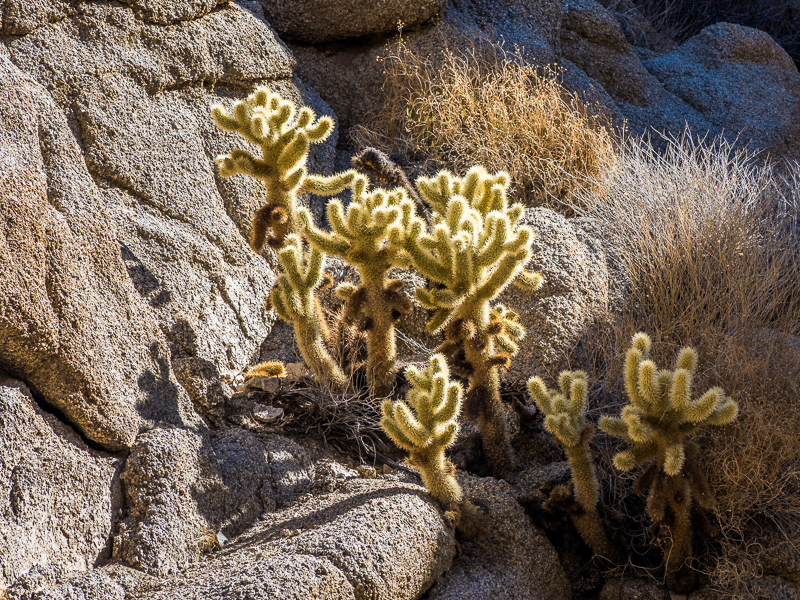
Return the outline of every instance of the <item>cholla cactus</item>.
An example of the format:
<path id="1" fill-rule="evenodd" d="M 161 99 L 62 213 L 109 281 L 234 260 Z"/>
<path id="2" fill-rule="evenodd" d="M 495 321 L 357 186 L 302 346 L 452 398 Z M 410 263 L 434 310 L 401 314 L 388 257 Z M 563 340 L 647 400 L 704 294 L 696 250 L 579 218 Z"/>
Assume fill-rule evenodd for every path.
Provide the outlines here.
<path id="1" fill-rule="evenodd" d="M 457 509 L 464 501 L 464 494 L 454 476 L 455 467 L 445 455 L 445 451 L 456 439 L 459 429 L 458 419 L 462 403 L 463 390 L 460 384 L 450 381 L 445 357 L 439 353 L 431 357 L 428 367 L 421 371 L 411 366 L 405 371 L 411 386 L 406 402 L 385 400 L 382 406 L 383 412 L 382 427 L 395 443 L 410 454 L 409 462 L 420 471 L 424 484 L 434 498 L 447 509 Z"/>
<path id="2" fill-rule="evenodd" d="M 285 377 L 287 373 L 284 363 L 281 361 L 274 360 L 270 361 L 262 362 L 252 367 L 246 372 L 244 374 L 244 379 L 247 380 L 256 377 Z"/>
<path id="3" fill-rule="evenodd" d="M 614 457 L 614 465 L 621 470 L 629 470 L 653 460 L 636 484 L 637 491 L 649 490 L 647 509 L 656 526 L 665 533 L 666 574 L 669 587 L 674 593 L 689 593 L 693 584 L 692 573 L 687 564 L 691 556 L 691 506 L 694 497 L 702 509 L 712 509 L 716 502 L 697 463 L 698 447 L 685 441 L 687 436 L 705 425 L 725 425 L 737 417 L 738 405 L 718 387 L 712 388 L 697 400 L 691 400 L 692 378 L 697 366 L 697 354 L 692 348 L 683 348 L 679 354 L 674 371 L 658 370 L 654 362 L 648 359 L 652 341 L 645 333 L 637 333 L 626 356 L 625 371 L 625 386 L 630 402 L 623 410 L 620 418 L 603 417 L 598 425 L 607 433 L 624 438 L 631 446 Z"/>
<path id="4" fill-rule="evenodd" d="M 372 392 L 379 396 L 387 396 L 393 389 L 396 351 L 394 322 L 411 309 L 410 301 L 401 293 L 402 282 L 386 277 L 390 268 L 404 263 L 405 250 L 390 239 L 402 234 L 414 211 L 413 203 L 401 187 L 391 191 L 381 189 L 369 190 L 367 178 L 359 174 L 352 181 L 352 200 L 346 211 L 339 199 L 330 200 L 327 207 L 328 220 L 332 229 L 330 233 L 314 226 L 310 213 L 303 208 L 298 214 L 306 237 L 313 246 L 328 254 L 341 257 L 358 270 L 362 285 L 340 284 L 336 294 L 347 302 L 343 318 L 347 320 L 359 319 L 363 330 L 367 331 L 367 376 Z"/>
<path id="5" fill-rule="evenodd" d="M 446 343 L 440 349 L 448 355 L 459 374 L 469 378 L 470 384 L 465 405 L 467 415 L 477 421 L 488 457 L 496 477 L 504 477 L 511 464 L 511 451 L 499 389 L 499 367 L 507 367 L 525 330 L 504 309 L 492 310 L 491 302 L 511 283 L 529 289 L 537 289 L 542 283 L 541 275 L 523 270 L 529 259 L 533 233 L 529 227 L 518 225 L 524 209 L 518 202 L 510 206 L 507 196 L 508 175 L 502 172 L 491 176 L 481 167 L 474 167 L 461 179 L 444 170 L 433 178 L 417 179 L 418 192 L 433 210 L 432 232 L 422 219 L 412 215 L 405 231 L 394 229 L 396 241 L 405 247 L 415 268 L 426 277 L 445 285 L 442 289 L 416 289 L 416 297 L 426 307 L 435 311 L 427 327 L 432 332 L 445 328 Z"/>
<path id="6" fill-rule="evenodd" d="M 261 157 L 256 157 L 246 150 L 234 149 L 227 155 L 219 156 L 216 160 L 221 176 L 228 177 L 240 173 L 263 180 L 267 189 L 267 203 L 253 215 L 250 244 L 254 251 L 261 251 L 265 243 L 276 249 L 283 246 L 286 236 L 300 231 L 297 220 L 297 195 L 307 192 L 328 196 L 339 193 L 351 182 L 355 172 L 349 171 L 330 177 L 308 175 L 306 168 L 310 144 L 323 142 L 334 129 L 334 121 L 328 116 L 317 117 L 309 107 L 303 107 L 298 111 L 293 103 L 263 87 L 258 89 L 245 100 L 234 103 L 232 115 L 221 105 L 213 105 L 211 112 L 217 126 L 226 131 L 238 133 L 249 142 L 261 148 Z"/>
<path id="7" fill-rule="evenodd" d="M 322 282 L 323 253 L 313 247 L 305 258 L 300 238 L 292 233 L 285 240 L 285 245 L 278 253 L 278 258 L 284 271 L 279 277 L 270 297 L 273 307 L 282 319 L 293 324 L 298 346 L 305 361 L 322 383 L 336 390 L 343 390 L 347 383 L 345 375 L 326 349 L 325 342 L 328 336 L 327 325 L 314 290 Z"/>
<path id="8" fill-rule="evenodd" d="M 528 391 L 545 417 L 544 426 L 555 437 L 566 453 L 572 473 L 570 486 L 557 486 L 550 497 L 549 504 L 561 504 L 571 518 L 581 536 L 597 555 L 605 557 L 617 563 L 624 558 L 618 548 L 611 543 L 598 515 L 599 492 L 600 488 L 589 445 L 594 433 L 594 427 L 586 419 L 585 414 L 587 407 L 587 385 L 586 374 L 581 371 L 564 371 L 560 374 L 559 383 L 560 391 L 549 390 L 539 376 L 528 381 Z"/>

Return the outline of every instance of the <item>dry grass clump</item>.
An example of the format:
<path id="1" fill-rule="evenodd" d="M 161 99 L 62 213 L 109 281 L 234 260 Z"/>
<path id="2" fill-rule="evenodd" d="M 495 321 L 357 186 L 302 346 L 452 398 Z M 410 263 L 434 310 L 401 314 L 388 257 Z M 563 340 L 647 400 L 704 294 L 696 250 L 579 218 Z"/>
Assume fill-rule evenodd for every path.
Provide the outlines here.
<path id="1" fill-rule="evenodd" d="M 352 135 L 355 143 L 364 146 L 375 146 L 400 156 L 404 163 L 432 163 L 433 167 L 464 171 L 475 164 L 481 164 L 491 172 L 505 169 L 518 187 L 515 198 L 528 206 L 553 205 L 563 208 L 561 203 L 576 187 L 585 184 L 597 185 L 614 160 L 614 151 L 607 123 L 597 106 L 590 107 L 564 89 L 552 68 L 539 68 L 493 45 L 467 45 L 464 49 L 454 50 L 445 47 L 440 53 L 431 56 L 416 52 L 401 40 L 384 59 L 386 80 L 384 85 L 385 101 L 381 110 L 365 119 L 365 126 L 354 129 Z"/>
<path id="2" fill-rule="evenodd" d="M 739 403 L 740 417 L 732 425 L 704 434 L 702 461 L 719 501 L 718 519 L 722 535 L 721 546 L 705 558 L 704 566 L 714 585 L 746 594 L 746 581 L 762 550 L 751 542 L 765 529 L 776 531 L 800 553 L 800 385 L 800 232 L 798 225 L 798 185 L 781 179 L 773 168 L 756 165 L 746 153 L 736 152 L 723 142 L 694 142 L 688 135 L 668 143 L 665 153 L 659 153 L 646 141 L 629 140 L 622 145 L 618 167 L 603 197 L 586 199 L 587 215 L 595 217 L 618 251 L 627 292 L 618 311 L 585 342 L 593 354 L 598 378 L 604 378 L 604 396 L 622 398 L 622 360 L 634 333 L 645 330 L 653 339 L 656 364 L 669 364 L 681 346 L 695 346 L 700 357 L 696 390 L 718 385 Z"/>

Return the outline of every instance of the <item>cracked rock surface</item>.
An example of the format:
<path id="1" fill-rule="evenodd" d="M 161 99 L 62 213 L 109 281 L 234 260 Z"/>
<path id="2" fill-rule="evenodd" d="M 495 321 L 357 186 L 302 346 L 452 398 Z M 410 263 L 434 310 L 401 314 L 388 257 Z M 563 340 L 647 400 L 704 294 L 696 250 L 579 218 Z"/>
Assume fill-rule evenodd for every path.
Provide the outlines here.
<path id="1" fill-rule="evenodd" d="M 105 453 L 90 449 L 76 433 L 57 419 L 40 408 L 25 385 L 0 373 L 0 590 L 36 566 L 46 564 L 53 568 L 69 570 L 85 570 L 94 566 L 99 558 L 109 557 L 108 543 L 115 514 L 122 502 L 118 476 L 122 460 Z"/>
<path id="2" fill-rule="evenodd" d="M 3 158 L 0 262 L 6 275 L 0 283 L 0 363 L 58 409 L 88 437 L 113 451 L 129 448 L 142 426 L 158 422 L 191 425 L 199 420 L 171 368 L 171 358 L 193 358 L 215 364 L 220 371 L 241 369 L 250 361 L 275 320 L 263 304 L 275 276 L 265 257 L 254 254 L 247 245 L 250 217 L 263 200 L 263 186 L 242 176 L 223 181 L 216 175 L 213 158 L 239 144 L 238 137 L 215 129 L 208 111 L 213 102 L 232 103 L 263 83 L 324 113 L 330 109 L 293 75 L 294 59 L 265 22 L 237 5 L 209 0 L 104 2 L 20 2 L 9 0 L 0 6 L 0 130 Z M 329 171 L 336 137 L 312 154 L 312 170 Z"/>

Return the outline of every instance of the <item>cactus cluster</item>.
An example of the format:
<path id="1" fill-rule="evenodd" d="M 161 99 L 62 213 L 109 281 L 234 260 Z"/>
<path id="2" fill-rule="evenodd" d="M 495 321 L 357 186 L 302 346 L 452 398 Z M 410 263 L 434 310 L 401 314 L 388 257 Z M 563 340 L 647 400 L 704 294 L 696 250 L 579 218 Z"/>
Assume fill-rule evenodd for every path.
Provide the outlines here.
<path id="1" fill-rule="evenodd" d="M 395 388 L 395 322 L 412 307 L 399 282 L 387 275 L 393 267 L 413 267 L 433 284 L 413 291 L 418 302 L 433 313 L 426 327 L 432 333 L 443 332 L 444 340 L 426 368 L 406 370 L 411 387 L 406 401 L 384 399 L 382 425 L 391 439 L 408 453 L 430 493 L 447 509 L 461 516 L 477 514 L 455 479 L 455 468 L 444 453 L 457 437 L 461 410 L 478 424 L 487 458 L 496 477 L 505 477 L 513 460 L 499 384 L 499 369 L 508 367 L 525 332 L 515 312 L 494 302 L 509 284 L 533 291 L 542 286 L 543 276 L 526 270 L 534 232 L 521 222 L 524 208 L 508 199 L 509 176 L 503 172 L 491 174 L 477 165 L 460 178 L 445 170 L 431 178 L 420 177 L 413 188 L 403 171 L 378 150 L 366 149 L 352 164 L 389 188 L 371 187 L 368 177 L 353 170 L 327 177 L 307 173 L 309 146 L 327 139 L 334 127 L 331 119 L 295 105 L 262 87 L 228 112 L 219 104 L 211 109 L 216 124 L 262 149 L 259 157 L 239 148 L 217 159 L 220 175 L 247 174 L 265 182 L 267 201 L 253 216 L 251 246 L 257 252 L 267 244 L 277 252 L 281 272 L 269 300 L 280 317 L 293 324 L 303 358 L 319 380 L 334 390 L 344 390 L 349 381 L 329 352 L 330 332 L 315 292 L 323 280 L 326 254 L 336 256 L 358 269 L 360 284 L 340 283 L 335 292 L 345 303 L 341 321 L 356 324 L 367 335 L 367 379 L 373 396 L 388 397 Z M 698 355 L 687 347 L 680 352 L 674 370 L 658 370 L 649 357 L 651 340 L 641 332 L 626 355 L 625 386 L 630 402 L 619 417 L 603 417 L 598 425 L 607 433 L 621 437 L 631 445 L 613 458 L 615 466 L 625 471 L 652 461 L 634 487 L 648 493 L 647 509 L 665 546 L 667 580 L 672 591 L 682 593 L 690 588 L 691 526 L 693 499 L 702 510 L 713 507 L 714 499 L 698 465 L 699 448 L 686 437 L 704 425 L 722 425 L 736 418 L 737 404 L 716 387 L 692 401 L 691 388 Z M 589 445 L 595 430 L 586 418 L 587 382 L 584 372 L 562 372 L 558 390 L 550 390 L 539 377 L 528 381 L 528 390 L 545 418 L 545 427 L 564 449 L 573 472 L 571 483 L 554 489 L 548 502 L 566 509 L 583 538 L 597 554 L 621 563 L 623 553 L 611 543 L 599 515 L 600 489 Z M 331 197 L 349 188 L 351 200 L 348 206 L 336 197 L 327 203 L 328 230 L 318 227 L 297 200 L 306 192 Z M 469 381 L 465 395 L 461 384 L 450 381 L 450 373 Z M 258 373 L 280 371 L 281 365 L 264 365 Z"/>
<path id="2" fill-rule="evenodd" d="M 394 323 L 412 307 L 409 299 L 401 293 L 402 283 L 387 276 L 391 268 L 405 263 L 405 250 L 391 240 L 404 232 L 414 211 L 413 203 L 401 187 L 390 191 L 380 189 L 370 190 L 366 176 L 356 175 L 351 184 L 351 201 L 346 211 L 340 199 L 332 199 L 327 206 L 327 215 L 332 231 L 326 231 L 315 226 L 308 209 L 301 209 L 299 215 L 303 233 L 312 246 L 326 253 L 343 259 L 359 271 L 361 285 L 341 284 L 336 288 L 336 294 L 347 302 L 343 316 L 344 321 L 358 321 L 361 329 L 367 332 L 367 376 L 371 391 L 377 396 L 385 397 L 393 390 L 394 382 L 396 347 Z"/>
<path id="3" fill-rule="evenodd" d="M 702 509 L 713 509 L 715 501 L 697 462 L 699 450 L 695 444 L 686 441 L 687 436 L 707 425 L 724 425 L 736 418 L 738 409 L 735 401 L 724 395 L 722 388 L 714 387 L 696 400 L 691 399 L 692 379 L 697 366 L 697 354 L 692 348 L 683 348 L 678 355 L 674 370 L 659 370 L 649 356 L 652 341 L 645 333 L 637 333 L 626 356 L 625 369 L 625 387 L 630 402 L 622 410 L 621 418 L 604 416 L 598 425 L 606 432 L 623 438 L 631 446 L 614 456 L 614 465 L 621 470 L 629 470 L 652 461 L 636 483 L 635 490 L 648 493 L 647 509 L 659 538 L 663 538 L 665 549 L 667 582 L 673 592 L 686 593 L 693 587 L 693 572 L 688 566 L 693 552 L 691 546 L 692 504 L 693 498 Z"/>
<path id="4" fill-rule="evenodd" d="M 430 289 L 416 289 L 416 296 L 420 303 L 435 312 L 427 325 L 429 331 L 434 332 L 444 329 L 445 341 L 440 350 L 448 356 L 458 375 L 469 379 L 470 384 L 465 402 L 467 415 L 478 423 L 485 449 L 495 475 L 503 478 L 511 466 L 512 455 L 499 388 L 499 368 L 507 367 L 524 332 L 513 313 L 501 307 L 492 307 L 491 303 L 510 283 L 535 291 L 542 283 L 541 275 L 526 271 L 525 266 L 530 258 L 533 230 L 519 223 L 524 209 L 519 203 L 510 204 L 507 195 L 509 179 L 506 173 L 489 174 L 481 167 L 474 167 L 462 179 L 445 170 L 433 178 L 419 177 L 417 185 L 420 195 L 432 209 L 431 227 L 417 216 L 411 216 L 406 232 L 396 231 L 397 240 L 406 250 L 414 267 L 424 276 L 441 285 Z"/>
<path id="5" fill-rule="evenodd" d="M 556 439 L 565 451 L 572 473 L 572 479 L 569 486 L 557 486 L 551 494 L 549 504 L 557 504 L 568 512 L 580 535 L 596 554 L 617 563 L 622 561 L 622 553 L 610 540 L 598 514 L 598 506 L 600 499 L 600 488 L 589 444 L 594 434 L 594 426 L 586 420 L 587 398 L 587 375 L 581 371 L 563 371 L 559 378 L 559 390 L 550 390 L 538 376 L 528 381 L 528 390 L 540 411 L 545 415 L 544 426 Z"/>

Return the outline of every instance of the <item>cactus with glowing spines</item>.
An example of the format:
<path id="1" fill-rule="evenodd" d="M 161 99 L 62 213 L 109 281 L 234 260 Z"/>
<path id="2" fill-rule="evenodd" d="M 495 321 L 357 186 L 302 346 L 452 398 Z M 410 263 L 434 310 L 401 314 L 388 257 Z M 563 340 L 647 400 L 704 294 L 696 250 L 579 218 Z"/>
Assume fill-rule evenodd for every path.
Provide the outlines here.
<path id="1" fill-rule="evenodd" d="M 216 158 L 220 176 L 227 177 L 240 173 L 263 180 L 267 190 L 267 201 L 253 216 L 250 244 L 254 251 L 261 251 L 265 243 L 277 250 L 282 246 L 287 235 L 300 232 L 297 216 L 297 199 L 300 194 L 308 192 L 325 196 L 335 195 L 345 189 L 355 174 L 353 170 L 329 177 L 307 174 L 306 165 L 311 144 L 324 142 L 333 130 L 335 122 L 328 116 L 317 117 L 309 107 L 303 107 L 298 111 L 294 103 L 262 86 L 244 100 L 235 103 L 231 114 L 220 104 L 212 106 L 211 112 L 216 125 L 226 131 L 238 133 L 249 142 L 261 148 L 260 157 L 238 148 Z"/>
<path id="2" fill-rule="evenodd" d="M 313 246 L 328 254 L 340 257 L 359 271 L 361 285 L 341 284 L 337 289 L 337 295 L 346 301 L 344 320 L 359 319 L 363 330 L 367 332 L 367 377 L 371 389 L 376 396 L 388 396 L 394 385 L 396 348 L 394 323 L 411 308 L 411 303 L 401 292 L 403 282 L 387 277 L 390 268 L 405 264 L 406 251 L 392 240 L 400 236 L 414 210 L 414 204 L 401 187 L 390 191 L 382 189 L 369 190 L 368 179 L 358 174 L 352 181 L 352 199 L 346 210 L 339 198 L 328 201 L 327 212 L 331 232 L 315 227 L 310 214 L 305 208 L 300 210 L 299 217 L 305 236 Z"/>
<path id="3" fill-rule="evenodd" d="M 511 451 L 499 389 L 499 368 L 507 366 L 524 332 L 521 325 L 501 311 L 492 309 L 491 303 L 510 283 L 528 289 L 537 289 L 542 283 L 541 275 L 525 271 L 524 267 L 530 258 L 533 230 L 519 223 L 524 211 L 520 203 L 510 204 L 507 195 L 509 176 L 502 172 L 492 175 L 479 166 L 473 168 L 461 179 L 444 170 L 432 178 L 419 178 L 416 183 L 420 195 L 433 209 L 431 229 L 420 217 L 410 215 L 405 231 L 398 229 L 395 234 L 406 250 L 413 266 L 423 275 L 444 285 L 441 289 L 416 289 L 416 296 L 420 303 L 435 312 L 426 327 L 432 332 L 444 329 L 446 341 L 440 349 L 446 352 L 458 374 L 469 379 L 470 385 L 465 403 L 467 416 L 477 421 L 488 457 L 496 476 L 504 477 L 511 464 Z"/>
<path id="4" fill-rule="evenodd" d="M 326 322 L 314 290 L 321 283 L 324 254 L 315 248 L 311 248 L 307 255 L 298 236 L 291 234 L 285 240 L 284 247 L 278 251 L 278 259 L 283 270 L 270 295 L 271 304 L 281 319 L 293 324 L 298 347 L 306 363 L 323 384 L 335 390 L 344 390 L 347 383 L 345 375 L 330 355 L 325 344 L 328 335 Z"/>
<path id="5" fill-rule="evenodd" d="M 560 390 L 549 390 L 539 376 L 528 381 L 528 390 L 540 410 L 545 416 L 544 426 L 556 439 L 565 451 L 572 471 L 572 479 L 569 486 L 558 486 L 550 496 L 549 505 L 558 505 L 569 514 L 580 535 L 596 554 L 617 563 L 623 561 L 622 553 L 610 540 L 598 514 L 598 505 L 600 498 L 600 489 L 589 444 L 594 434 L 594 427 L 586 419 L 585 414 L 587 407 L 587 387 L 586 374 L 581 371 L 563 371 L 559 378 Z"/>
<path id="6" fill-rule="evenodd" d="M 462 405 L 463 389 L 459 383 L 451 381 L 445 357 L 440 354 L 433 354 L 426 369 L 421 370 L 410 366 L 405 372 L 411 385 L 406 402 L 385 399 L 382 406 L 383 414 L 381 425 L 392 440 L 401 448 L 409 453 L 409 463 L 419 470 L 424 484 L 432 496 L 448 510 L 458 510 L 465 501 L 464 494 L 454 475 L 455 467 L 445 455 L 445 451 L 456 439 L 459 429 L 458 419 Z"/>
<path id="7" fill-rule="evenodd" d="M 687 567 L 691 556 L 691 511 L 693 498 L 702 509 L 713 509 L 715 501 L 697 462 L 699 450 L 695 444 L 686 441 L 687 436 L 706 425 L 724 425 L 735 419 L 738 411 L 737 403 L 724 395 L 722 388 L 714 387 L 696 400 L 691 399 L 692 379 L 697 366 L 697 354 L 692 348 L 684 348 L 680 351 L 674 370 L 659 370 L 649 356 L 652 341 L 645 333 L 637 333 L 626 356 L 625 371 L 625 387 L 630 403 L 623 408 L 621 418 L 603 417 L 598 425 L 607 433 L 621 437 L 631 446 L 614 457 L 614 465 L 621 470 L 629 470 L 653 460 L 634 486 L 640 492 L 648 491 L 647 510 L 656 528 L 668 529 L 665 545 L 667 583 L 674 593 L 689 593 L 693 584 L 693 572 Z"/>

